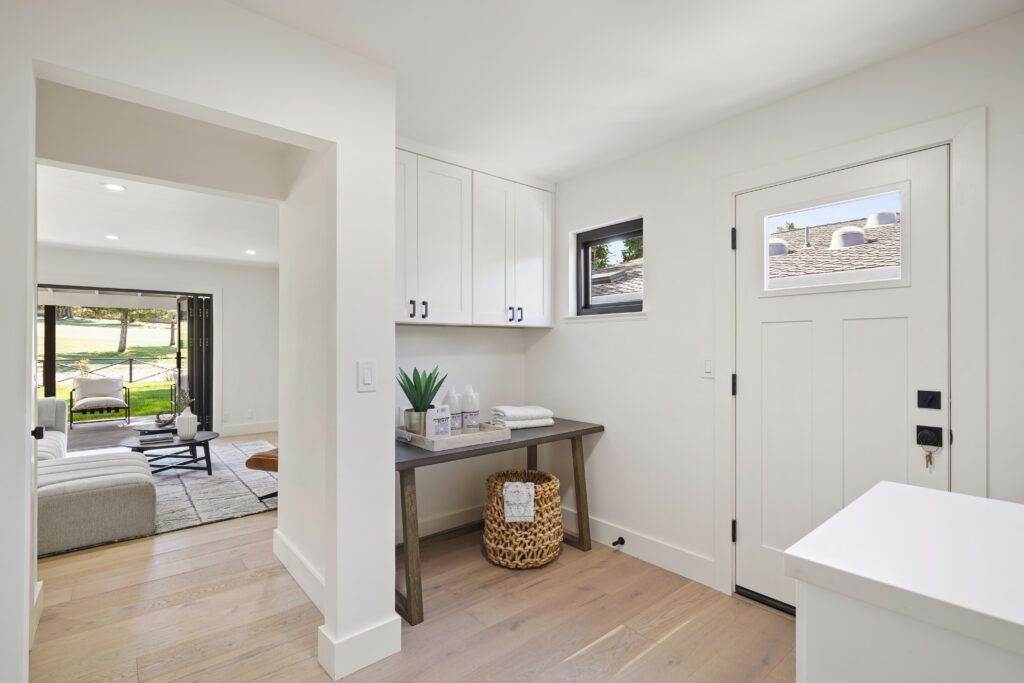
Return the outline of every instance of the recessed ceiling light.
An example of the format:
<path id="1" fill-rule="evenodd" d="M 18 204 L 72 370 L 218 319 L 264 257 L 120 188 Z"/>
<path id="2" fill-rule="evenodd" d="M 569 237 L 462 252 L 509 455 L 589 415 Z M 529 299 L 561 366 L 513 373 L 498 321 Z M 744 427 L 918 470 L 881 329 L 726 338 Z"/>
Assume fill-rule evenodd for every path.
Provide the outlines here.
<path id="1" fill-rule="evenodd" d="M 116 183 L 109 182 L 107 183 L 103 183 L 103 187 L 107 190 L 113 192 L 123 192 L 127 188 L 123 185 Z"/>
<path id="2" fill-rule="evenodd" d="M 252 249 L 247 249 L 246 251 L 245 249 L 245 254 L 250 255 L 255 255 L 256 253 L 256 251 Z"/>
<path id="3" fill-rule="evenodd" d="M 119 235 L 108 234 L 107 236 L 106 234 L 106 239 L 110 240 L 115 241 L 119 239 Z"/>

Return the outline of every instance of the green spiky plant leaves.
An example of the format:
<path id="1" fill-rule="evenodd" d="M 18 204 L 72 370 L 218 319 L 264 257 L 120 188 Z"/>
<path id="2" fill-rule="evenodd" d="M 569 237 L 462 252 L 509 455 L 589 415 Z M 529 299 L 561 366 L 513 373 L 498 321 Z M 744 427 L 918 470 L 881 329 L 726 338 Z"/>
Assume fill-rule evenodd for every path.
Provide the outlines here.
<path id="1" fill-rule="evenodd" d="M 447 375 L 438 379 L 439 370 L 436 366 L 430 373 L 422 372 L 414 368 L 411 378 L 403 369 L 399 368 L 399 374 L 396 378 L 415 412 L 426 412 L 446 379 Z"/>

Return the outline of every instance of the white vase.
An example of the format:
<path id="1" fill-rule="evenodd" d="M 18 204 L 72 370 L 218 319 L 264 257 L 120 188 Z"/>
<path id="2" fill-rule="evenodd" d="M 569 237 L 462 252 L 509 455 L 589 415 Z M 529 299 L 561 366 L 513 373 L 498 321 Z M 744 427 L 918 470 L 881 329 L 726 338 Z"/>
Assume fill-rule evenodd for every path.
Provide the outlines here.
<path id="1" fill-rule="evenodd" d="M 191 412 L 190 407 L 186 407 L 183 412 L 176 417 L 175 422 L 178 437 L 182 440 L 190 440 L 195 437 L 198 429 L 198 418 Z"/>

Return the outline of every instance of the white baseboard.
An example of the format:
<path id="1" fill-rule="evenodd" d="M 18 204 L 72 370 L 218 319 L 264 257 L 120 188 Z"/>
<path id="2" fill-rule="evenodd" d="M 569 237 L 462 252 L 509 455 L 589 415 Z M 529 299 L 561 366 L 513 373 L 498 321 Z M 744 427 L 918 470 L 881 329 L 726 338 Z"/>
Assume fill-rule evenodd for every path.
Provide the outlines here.
<path id="1" fill-rule="evenodd" d="M 483 519 L 483 506 L 474 506 L 472 507 L 419 520 L 419 535 L 422 537 L 441 532 Z M 402 533 L 401 518 L 396 520 L 395 531 L 395 544 L 401 543 L 403 539 Z"/>
<path id="2" fill-rule="evenodd" d="M 318 660 L 321 665 L 333 679 L 337 680 L 354 672 L 400 651 L 401 647 L 401 618 L 396 614 L 392 614 L 382 622 L 357 633 L 350 634 L 339 640 L 328 633 L 324 625 L 319 627 L 318 636 Z"/>
<path id="3" fill-rule="evenodd" d="M 714 588 L 716 564 L 714 559 L 635 531 L 591 516 L 590 521 L 591 535 L 593 540 L 610 546 L 619 536 L 626 541 L 620 551 L 667 570 L 703 584 Z M 576 511 L 563 506 L 562 514 L 564 527 L 571 532 L 577 532 Z"/>
<path id="4" fill-rule="evenodd" d="M 34 640 L 43 608 L 43 593 L 44 585 L 42 581 L 37 581 L 34 587 L 32 601 L 30 609 L 29 638 L 29 650 L 34 644 Z"/>
<path id="5" fill-rule="evenodd" d="M 276 557 L 285 567 L 321 613 L 323 613 L 323 601 L 325 593 L 325 581 L 323 576 L 279 529 L 275 529 L 273 536 L 273 550 Z"/>
<path id="6" fill-rule="evenodd" d="M 250 422 L 233 422 L 219 425 L 215 430 L 222 436 L 235 436 L 277 431 L 278 427 L 277 419 L 268 421 Z"/>

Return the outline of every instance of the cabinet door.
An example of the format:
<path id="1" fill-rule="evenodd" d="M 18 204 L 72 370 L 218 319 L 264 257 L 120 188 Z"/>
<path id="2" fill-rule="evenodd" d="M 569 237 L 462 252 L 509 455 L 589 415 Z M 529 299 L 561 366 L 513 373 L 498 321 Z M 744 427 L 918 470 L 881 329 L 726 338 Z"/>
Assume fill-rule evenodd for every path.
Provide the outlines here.
<path id="1" fill-rule="evenodd" d="M 513 299 L 514 251 L 514 223 L 515 183 L 481 173 L 473 172 L 473 324 L 506 325 L 512 324 L 510 308 L 515 306 Z"/>
<path id="2" fill-rule="evenodd" d="M 416 319 L 420 310 L 418 300 L 415 305 L 409 302 L 417 300 L 417 155 L 401 150 L 396 150 L 396 188 L 395 291 L 396 303 L 395 308 L 396 322 L 409 322 Z"/>
<path id="3" fill-rule="evenodd" d="M 420 156 L 417 161 L 417 281 L 418 321 L 428 323 L 468 324 L 472 322 L 472 178 L 469 170 Z"/>
<path id="4" fill-rule="evenodd" d="M 552 324 L 551 300 L 551 211 L 552 205 L 550 192 L 516 184 L 515 191 L 514 299 L 516 321 L 523 325 L 548 326 Z"/>

